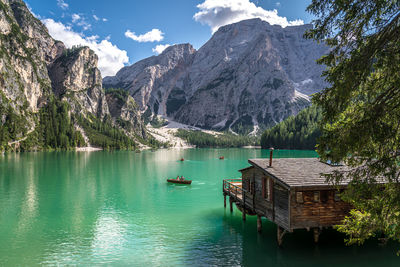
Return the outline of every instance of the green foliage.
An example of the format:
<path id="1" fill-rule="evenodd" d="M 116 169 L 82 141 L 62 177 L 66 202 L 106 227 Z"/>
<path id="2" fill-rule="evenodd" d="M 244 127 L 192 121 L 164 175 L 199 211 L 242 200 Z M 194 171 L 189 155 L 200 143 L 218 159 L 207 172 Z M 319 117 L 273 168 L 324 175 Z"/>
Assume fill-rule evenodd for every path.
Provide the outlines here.
<path id="1" fill-rule="evenodd" d="M 150 124 L 155 128 L 160 128 L 168 124 L 168 123 L 165 119 L 161 118 L 157 117 L 159 116 L 154 116 L 152 120 L 151 119 Z"/>
<path id="2" fill-rule="evenodd" d="M 280 149 L 303 149 L 314 150 L 316 145 L 316 139 L 320 136 L 319 123 L 321 119 L 321 112 L 314 105 L 301 111 L 295 116 L 291 116 L 263 133 L 261 137 L 261 144 L 262 148 L 268 148 L 272 147 Z"/>
<path id="3" fill-rule="evenodd" d="M 40 110 L 40 123 L 37 129 L 39 135 L 38 140 L 42 145 L 46 149 L 69 149 L 85 145 L 84 140 L 80 132 L 79 132 L 74 129 L 74 125 L 70 118 L 69 113 L 69 108 L 68 103 L 58 100 L 51 98 L 47 106 Z"/>
<path id="4" fill-rule="evenodd" d="M 353 168 L 349 173 L 338 173 L 328 176 L 328 180 L 337 183 L 348 177 L 352 181 L 346 193 L 346 200 L 353 204 L 355 209 L 338 229 L 348 235 L 350 243 L 361 243 L 377 232 L 381 232 L 386 240 L 391 239 L 400 241 L 400 187 L 398 186 L 400 173 L 400 65 L 400 1 L 356 1 L 314 0 L 307 9 L 317 18 L 314 22 L 314 28 L 307 33 L 307 37 L 326 42 L 333 49 L 318 61 L 328 66 L 324 74 L 331 86 L 313 97 L 313 103 L 322 109 L 322 133 L 317 150 L 323 160 L 330 160 L 334 162 L 344 162 Z M 386 182 L 385 187 L 380 183 Z"/>
<path id="5" fill-rule="evenodd" d="M 27 123 L 26 118 L 16 113 L 12 107 L 4 104 L 0 104 L 0 151 L 8 150 L 8 142 L 15 140 L 23 136 L 27 131 L 26 127 Z"/>
<path id="6" fill-rule="evenodd" d="M 0 123 L 0 150 L 10 150 L 13 148 L 8 146 L 8 142 L 19 141 L 20 145 L 18 150 L 22 151 L 60 149 L 71 149 L 77 146 L 83 146 L 85 143 L 80 132 L 75 131 L 73 123 L 69 117 L 69 108 L 68 104 L 57 99 L 51 98 L 46 106 L 40 109 L 38 116 L 30 114 L 32 118 L 36 118 L 36 127 L 34 131 L 28 134 L 28 130 L 27 127 L 30 123 L 26 120 L 25 116 L 19 115 L 15 112 L 11 106 L 5 107 L 4 105 L 0 105 L 0 118 L 5 117 L 4 123 Z M 27 109 L 25 109 L 25 113 L 27 114 Z"/>
<path id="7" fill-rule="evenodd" d="M 128 97 L 129 93 L 126 90 L 118 88 L 107 88 L 105 91 L 105 92 L 107 95 L 111 95 L 112 97 L 117 99 L 122 102 L 125 102 Z"/>
<path id="8" fill-rule="evenodd" d="M 82 126 L 84 130 L 90 141 L 91 145 L 101 147 L 105 149 L 130 149 L 134 150 L 136 148 L 136 144 L 133 139 L 132 139 L 125 134 L 124 131 L 117 127 L 112 125 L 111 119 L 110 117 L 106 117 L 102 120 L 94 116 L 89 115 L 88 119 L 82 116 L 77 116 L 78 124 Z"/>
<path id="9" fill-rule="evenodd" d="M 66 58 L 69 57 L 76 55 L 81 50 L 83 50 L 81 49 L 85 47 L 81 45 L 74 45 L 70 48 L 66 49 L 64 49 L 63 54 L 62 56 Z"/>
<path id="10" fill-rule="evenodd" d="M 211 134 L 205 133 L 201 131 L 192 131 L 179 129 L 175 135 L 187 141 L 188 143 L 200 148 L 219 147 L 219 148 L 226 147 L 240 147 L 252 145 L 258 145 L 259 141 L 257 137 L 244 136 L 240 135 L 236 135 L 225 133 L 215 136 Z"/>

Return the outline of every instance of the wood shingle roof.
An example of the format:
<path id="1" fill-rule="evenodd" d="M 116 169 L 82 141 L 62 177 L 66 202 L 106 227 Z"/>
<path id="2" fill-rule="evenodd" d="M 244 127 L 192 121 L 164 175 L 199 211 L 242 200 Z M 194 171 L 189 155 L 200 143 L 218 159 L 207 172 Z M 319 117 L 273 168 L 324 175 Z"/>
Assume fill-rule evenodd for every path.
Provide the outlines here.
<path id="1" fill-rule="evenodd" d="M 283 183 L 287 187 L 291 188 L 294 187 L 298 188 L 321 187 L 332 187 L 332 185 L 326 182 L 326 177 L 321 174 L 331 173 L 335 170 L 341 171 L 349 168 L 345 166 L 333 166 L 326 163 L 322 162 L 317 158 L 274 158 L 272 162 L 272 167 L 269 167 L 269 159 L 249 159 L 249 163 L 254 166 L 261 169 L 266 173 Z M 347 185 L 348 181 L 344 181 L 339 185 Z"/>

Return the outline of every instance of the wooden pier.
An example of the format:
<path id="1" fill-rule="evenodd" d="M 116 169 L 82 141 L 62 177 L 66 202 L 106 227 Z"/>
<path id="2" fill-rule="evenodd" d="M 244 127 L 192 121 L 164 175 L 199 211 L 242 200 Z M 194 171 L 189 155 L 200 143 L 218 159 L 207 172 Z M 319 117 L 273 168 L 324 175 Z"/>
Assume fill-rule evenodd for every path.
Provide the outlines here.
<path id="1" fill-rule="evenodd" d="M 277 238 L 278 246 L 282 245 L 283 237 L 287 232 L 292 232 L 296 229 L 305 229 L 313 231 L 314 242 L 318 242 L 321 229 L 339 224 L 349 212 L 351 205 L 342 201 L 339 192 L 347 186 L 346 181 L 337 187 L 327 184 L 322 174 L 345 168 L 344 166 L 335 166 L 320 162 L 318 158 L 286 159 L 275 159 L 273 163 L 271 159 L 256 159 L 247 161 L 252 165 L 239 171 L 243 174 L 241 179 L 223 179 L 224 206 L 226 207 L 226 198 L 229 197 L 230 211 L 233 212 L 233 203 L 242 213 L 242 219 L 246 221 L 246 215 L 257 215 L 257 230 L 262 232 L 262 216 L 277 225 Z"/>

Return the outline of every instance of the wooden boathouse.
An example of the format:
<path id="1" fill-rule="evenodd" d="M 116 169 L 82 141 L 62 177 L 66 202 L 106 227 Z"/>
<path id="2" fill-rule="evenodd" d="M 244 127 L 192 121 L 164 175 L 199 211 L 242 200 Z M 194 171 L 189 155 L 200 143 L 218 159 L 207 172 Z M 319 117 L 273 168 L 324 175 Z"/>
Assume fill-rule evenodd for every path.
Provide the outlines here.
<path id="1" fill-rule="evenodd" d="M 242 174 L 242 179 L 227 179 L 223 181 L 224 206 L 226 207 L 226 196 L 229 196 L 230 208 L 232 213 L 234 202 L 242 214 L 244 221 L 247 215 L 257 215 L 257 229 L 261 232 L 261 218 L 264 217 L 277 225 L 277 237 L 278 245 L 282 244 L 283 235 L 296 229 L 312 229 L 314 233 L 314 241 L 318 242 L 320 231 L 324 228 L 339 224 L 351 209 L 351 205 L 342 201 L 339 196 L 341 191 L 346 187 L 347 183 L 336 186 L 327 183 L 325 178 L 322 174 L 330 173 L 336 170 L 344 170 L 345 166 L 335 166 L 322 162 L 317 158 L 276 158 L 272 160 L 272 151 L 269 159 L 253 159 L 247 160 L 252 166 L 239 170 Z"/>

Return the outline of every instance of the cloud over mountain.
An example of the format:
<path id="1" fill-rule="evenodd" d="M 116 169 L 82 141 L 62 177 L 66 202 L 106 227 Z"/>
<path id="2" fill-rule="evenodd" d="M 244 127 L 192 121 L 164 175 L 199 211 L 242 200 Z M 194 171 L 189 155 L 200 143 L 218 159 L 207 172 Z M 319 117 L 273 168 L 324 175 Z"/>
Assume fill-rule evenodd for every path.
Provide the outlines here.
<path id="1" fill-rule="evenodd" d="M 305 24 L 302 20 L 288 21 L 286 17 L 279 16 L 277 10 L 266 10 L 256 5 L 248 0 L 207 0 L 196 6 L 200 10 L 192 17 L 197 21 L 203 24 L 209 25 L 212 31 L 213 32 L 217 31 L 219 27 L 248 19 L 259 18 L 267 22 L 272 25 L 279 25 L 283 27 Z"/>
<path id="2" fill-rule="evenodd" d="M 168 44 L 161 44 L 159 45 L 158 45 L 154 48 L 152 48 L 152 51 L 157 54 L 161 54 L 164 50 L 170 46 L 172 45 Z"/>
<path id="3" fill-rule="evenodd" d="M 98 66 L 101 71 L 103 77 L 113 75 L 127 63 L 129 62 L 129 58 L 126 51 L 120 49 L 115 45 L 110 42 L 107 38 L 100 41 L 98 36 L 85 36 L 73 31 L 71 27 L 65 25 L 60 22 L 57 22 L 52 19 L 44 19 L 42 21 L 48 29 L 50 34 L 54 39 L 62 41 L 68 48 L 70 48 L 75 45 L 89 46 L 98 56 L 99 58 Z"/>

